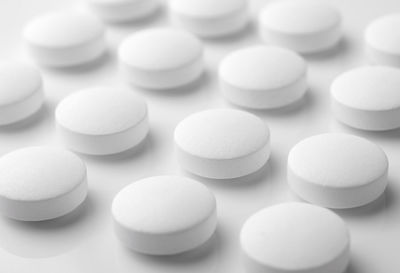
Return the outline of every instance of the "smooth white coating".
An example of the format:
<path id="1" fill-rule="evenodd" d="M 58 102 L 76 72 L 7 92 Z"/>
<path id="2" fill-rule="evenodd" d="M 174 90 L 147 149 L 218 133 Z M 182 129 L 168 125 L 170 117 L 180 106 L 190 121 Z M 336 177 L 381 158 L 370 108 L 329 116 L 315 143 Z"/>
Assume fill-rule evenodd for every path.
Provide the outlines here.
<path id="1" fill-rule="evenodd" d="M 252 114 L 242 111 L 230 109 L 214 109 L 200 112 L 190 115 L 178 124 L 175 130 L 174 136 L 178 161 L 183 168 L 190 172 L 200 176 L 218 179 L 224 179 L 240 177 L 254 172 L 261 168 L 269 159 L 270 151 L 270 135 L 269 130 L 265 123 L 259 118 Z"/>
<path id="2" fill-rule="evenodd" d="M 55 67 L 63 67 L 79 65 L 90 62 L 100 57 L 105 52 L 104 27 L 100 21 L 96 17 L 85 14 L 70 12 L 52 12 L 36 18 L 27 24 L 24 30 L 23 35 L 28 50 L 32 57 L 41 65 Z"/>
<path id="3" fill-rule="evenodd" d="M 366 66 L 353 69 L 338 76 L 331 85 L 331 92 L 332 110 L 336 119 L 352 127 L 365 130 L 381 131 L 395 129 L 400 127 L 400 69 L 382 66 Z"/>
<path id="4" fill-rule="evenodd" d="M 366 51 L 367 57 L 370 63 L 400 67 L 400 35 L 397 30 L 400 28 L 400 13 L 396 13 L 392 14 L 389 14 L 378 18 L 371 22 L 367 27 L 364 34 Z"/>
<path id="5" fill-rule="evenodd" d="M 112 204 L 112 212 L 116 234 L 123 244 L 136 251 L 147 254 L 158 255 L 170 255 L 180 253 L 198 247 L 210 238 L 214 232 L 217 224 L 216 203 L 214 195 L 202 184 L 191 179 L 177 176 L 154 176 L 137 181 L 125 187 L 116 195 Z"/>
<path id="6" fill-rule="evenodd" d="M 67 146 L 73 150 L 83 153 L 97 155 L 118 153 L 129 149 L 139 144 L 146 136 L 149 129 L 146 103 L 142 98 L 129 91 L 121 89 L 108 87 L 94 87 L 73 93 L 61 101 L 57 107 L 55 112 L 58 130 L 59 134 Z"/>
<path id="7" fill-rule="evenodd" d="M 123 41 L 118 52 L 121 70 L 122 74 L 127 81 L 135 85 L 146 88 L 155 89 L 169 89 L 185 85 L 190 83 L 197 79 L 203 72 L 203 59 L 202 61 L 203 47 L 199 40 L 191 34 L 182 30 L 170 28 L 154 28 L 140 31 L 130 36 Z"/>
<path id="8" fill-rule="evenodd" d="M 107 22 L 114 23 L 120 23 L 133 21 L 143 19 L 153 14 L 160 6 L 160 0 L 86 0 L 89 10 L 98 16 L 103 20 Z"/>
<path id="9" fill-rule="evenodd" d="M 246 272 L 251 273 L 343 273 L 348 265 L 350 253 L 350 234 L 343 220 L 334 213 L 327 209 L 304 203 L 294 203 L 284 203 L 265 208 L 257 212 L 247 219 L 242 228 L 240 238 Z"/>
<path id="10" fill-rule="evenodd" d="M 61 216 L 70 212 L 80 205 L 86 197 L 87 193 L 87 182 L 86 167 L 82 160 L 72 153 L 62 149 L 46 147 L 29 147 L 14 151 L 5 155 L 0 158 L 0 212 L 4 215 L 14 219 L 26 221 L 38 221 L 56 218 Z"/>
<path id="11" fill-rule="evenodd" d="M 292 190 L 303 199 L 315 204 L 331 208 L 349 208 L 361 206 L 371 202 L 379 197 L 384 191 L 387 185 L 388 165 L 388 160 L 382 149 L 373 143 L 365 139 L 352 135 L 331 133 L 313 136 L 301 141 L 293 147 L 288 156 L 288 182 Z"/>
<path id="12" fill-rule="evenodd" d="M 307 89 L 307 66 L 303 58 L 296 53 L 287 49 L 271 46 L 254 46 L 242 49 L 233 52 L 223 59 L 219 67 L 219 74 L 221 90 L 226 98 L 233 103 L 243 107 L 258 109 L 265 109 L 281 107 L 292 103 L 298 100 L 303 96 Z"/>
<path id="13" fill-rule="evenodd" d="M 197 35 L 204 37 L 217 37 L 229 35 L 237 32 L 243 29 L 248 22 L 248 0 L 183 0 L 172 0 L 169 2 L 172 20 L 177 24 Z"/>
<path id="14" fill-rule="evenodd" d="M 0 63 L 0 125 L 4 125 L 13 123 L 29 117 L 40 109 L 43 103 L 44 97 L 42 86 L 42 79 L 38 70 L 31 66 L 26 64 L 14 62 L 7 62 L 5 63 Z"/>
<path id="15" fill-rule="evenodd" d="M 339 41 L 341 37 L 341 17 L 339 13 L 335 8 L 320 0 L 286 0 L 275 2 L 267 5 L 261 12 L 259 17 L 260 31 L 262 37 L 266 42 L 290 48 L 301 53 L 312 53 L 327 50 L 335 46 Z"/>

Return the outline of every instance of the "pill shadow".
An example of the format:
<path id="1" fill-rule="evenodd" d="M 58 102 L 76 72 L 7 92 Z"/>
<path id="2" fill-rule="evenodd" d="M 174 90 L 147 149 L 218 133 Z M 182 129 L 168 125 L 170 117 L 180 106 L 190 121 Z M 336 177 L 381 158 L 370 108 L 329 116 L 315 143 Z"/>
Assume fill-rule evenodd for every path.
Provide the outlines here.
<path id="1" fill-rule="evenodd" d="M 241 29 L 235 32 L 225 35 L 218 37 L 206 37 L 202 38 L 203 41 L 210 44 L 226 44 L 235 42 L 239 40 L 248 38 L 257 35 L 257 30 L 256 25 L 252 20 L 248 20 L 250 21 Z"/>
<path id="2" fill-rule="evenodd" d="M 144 27 L 159 22 L 161 19 L 166 18 L 166 14 L 165 7 L 161 4 L 157 9 L 147 16 L 140 18 L 131 20 L 124 22 L 108 22 L 107 25 L 112 28 L 121 28 L 119 29 L 125 28 Z"/>
<path id="3" fill-rule="evenodd" d="M 324 60 L 330 58 L 338 57 L 338 56 L 347 54 L 350 50 L 350 47 L 349 42 L 347 37 L 342 37 L 335 46 L 327 50 L 319 52 L 311 53 L 302 53 L 301 55 L 308 60 L 312 61 L 313 60 Z"/>
<path id="4" fill-rule="evenodd" d="M 354 257 L 349 258 L 351 259 L 347 268 L 345 272 L 343 273 L 361 273 L 363 272 L 359 267 L 357 262 L 355 260 L 354 262 Z"/>

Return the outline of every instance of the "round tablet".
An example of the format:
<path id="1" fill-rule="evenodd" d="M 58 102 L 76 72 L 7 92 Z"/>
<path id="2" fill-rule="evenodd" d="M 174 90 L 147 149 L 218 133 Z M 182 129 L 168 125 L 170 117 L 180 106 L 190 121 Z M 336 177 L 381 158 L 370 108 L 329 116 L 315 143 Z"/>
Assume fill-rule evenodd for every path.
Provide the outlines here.
<path id="1" fill-rule="evenodd" d="M 56 218 L 71 212 L 83 202 L 87 194 L 86 166 L 77 156 L 70 152 L 58 148 L 42 147 L 29 147 L 14 151 L 5 155 L 0 158 L 0 212 L 4 215 L 14 219 L 26 221 L 38 221 Z"/>
<path id="2" fill-rule="evenodd" d="M 99 87 L 95 87 L 77 92 L 70 95 L 61 101 L 57 107 L 55 113 L 59 135 L 68 147 L 78 152 L 87 154 L 98 155 L 115 154 L 132 148 L 140 143 L 146 136 L 149 129 L 147 113 L 147 106 L 144 100 L 131 92 L 115 88 Z"/>
<path id="3" fill-rule="evenodd" d="M 244 258 L 244 264 L 248 273 L 318 273 L 343 273 L 348 265 L 350 253 L 350 234 L 343 220 L 330 210 L 309 204 L 292 202 L 275 205 L 261 210 L 252 215 L 243 225 L 240 236 L 240 240 Z"/>
<path id="4" fill-rule="evenodd" d="M 104 28 L 100 21 L 93 16 L 70 12 L 53 12 L 39 17 L 30 22 L 25 28 L 23 34 L 29 52 L 34 59 L 39 63 L 46 66 L 63 67 L 79 65 L 90 62 L 100 57 L 105 51 Z"/>
<path id="5" fill-rule="evenodd" d="M 339 209 L 356 207 L 364 205 L 371 202 L 379 197 L 384 191 L 387 185 L 388 163 L 387 157 L 381 148 L 365 139 L 351 135 L 345 134 L 334 134 L 332 133 L 313 136 L 301 141 L 293 147 L 288 156 L 288 182 L 292 190 L 303 199 L 312 203 L 326 207 Z"/>
<path id="6" fill-rule="evenodd" d="M 323 51 L 331 48 L 339 42 L 341 35 L 341 17 L 338 11 L 334 8 L 317 0 L 287 0 L 273 3 L 268 5 L 260 14 L 259 20 L 260 26 L 260 32 L 262 37 L 266 42 L 283 46 L 302 53 L 311 53 Z"/>
<path id="7" fill-rule="evenodd" d="M 199 78 L 203 71 L 203 62 L 202 58 L 203 48 L 199 40 L 191 34 L 180 30 L 169 28 L 156 28 L 141 31 L 134 34 L 124 40 L 119 49 L 119 58 L 121 71 L 125 79 L 129 82 L 140 87 L 155 89 L 170 89 L 188 84 Z"/>
<path id="8" fill-rule="evenodd" d="M 170 7 L 172 19 L 179 25 L 197 35 L 205 37 L 217 37 L 224 36 L 235 33 L 243 29 L 246 25 L 248 21 L 248 0 L 182 0 L 172 0 L 170 3 Z"/>
<path id="9" fill-rule="evenodd" d="M 254 46 L 233 52 L 223 59 L 219 68 L 219 75 L 221 88 L 224 95 L 230 102 L 243 107 L 258 109 L 265 109 L 281 107 L 292 103 L 300 99 L 304 94 L 307 89 L 307 81 L 306 77 L 307 67 L 305 61 L 297 54 L 289 50 L 283 48 L 268 46 Z"/>
<path id="10" fill-rule="evenodd" d="M 367 66 L 354 69 L 339 75 L 333 82 L 331 86 L 331 94 L 332 110 L 336 118 L 340 121 L 352 127 L 365 130 L 381 131 L 395 129 L 400 127 L 400 91 L 400 69 L 390 67 L 378 66 Z"/>
<path id="11" fill-rule="evenodd" d="M 4 125 L 13 123 L 29 117 L 40 109 L 43 103 L 44 97 L 42 86 L 42 80 L 39 71 L 29 65 L 13 62 L 9 62 L 5 63 L 0 63 L 0 125 Z"/>
<path id="12" fill-rule="evenodd" d="M 217 222 L 216 203 L 214 195 L 202 184 L 191 179 L 177 176 L 156 176 L 137 181 L 123 188 L 115 197 L 112 204 L 112 212 L 116 234 L 123 244 L 136 251 L 147 254 L 156 255 L 171 255 L 187 251 L 201 245 L 209 239 L 215 231 Z"/>
<path id="13" fill-rule="evenodd" d="M 174 136 L 178 161 L 183 168 L 190 172 L 200 176 L 217 179 L 226 179 L 244 176 L 252 173 L 258 170 L 266 163 L 269 158 L 270 152 L 270 135 L 269 130 L 265 123 L 259 118 L 252 114 L 242 111 L 230 109 L 215 109 L 199 112 L 191 115 L 179 123 L 175 130 Z"/>
<path id="14" fill-rule="evenodd" d="M 87 0 L 87 5 L 92 12 L 98 16 L 103 20 L 107 22 L 114 23 L 119 23 L 132 21 L 142 19 L 149 16 L 155 12 L 159 8 L 160 4 L 160 0 Z"/>

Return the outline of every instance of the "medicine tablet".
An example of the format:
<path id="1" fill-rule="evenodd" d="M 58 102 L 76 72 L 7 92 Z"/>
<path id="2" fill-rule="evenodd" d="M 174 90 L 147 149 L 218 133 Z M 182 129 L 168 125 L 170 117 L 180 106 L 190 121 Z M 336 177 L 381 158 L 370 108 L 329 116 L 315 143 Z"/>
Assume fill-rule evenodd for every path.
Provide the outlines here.
<path id="1" fill-rule="evenodd" d="M 275 205 L 261 210 L 251 216 L 242 227 L 240 238 L 246 272 L 252 273 L 343 273 L 348 265 L 350 253 L 350 234 L 343 220 L 330 210 L 309 204 L 292 202 Z"/>
<path id="2" fill-rule="evenodd" d="M 331 94 L 332 110 L 336 119 L 352 127 L 365 130 L 380 131 L 400 128 L 400 70 L 396 68 L 380 66 L 367 66 L 354 69 L 339 75 L 333 82 L 331 86 Z"/>
<path id="3" fill-rule="evenodd" d="M 219 69 L 219 75 L 221 88 L 224 95 L 230 102 L 243 107 L 258 109 L 278 108 L 292 103 L 298 100 L 303 96 L 307 89 L 307 81 L 306 77 L 307 67 L 305 61 L 297 54 L 289 50 L 282 48 L 270 46 L 254 46 L 238 50 L 230 54 L 222 60 Z"/>
<path id="4" fill-rule="evenodd" d="M 9 62 L 5 63 L 0 63 L 0 125 L 10 124 L 24 119 L 30 116 L 39 110 L 43 104 L 44 96 L 42 88 L 42 79 L 38 70 L 28 65 L 15 62 Z"/>
<path id="5" fill-rule="evenodd" d="M 38 221 L 56 218 L 66 214 L 72 211 L 76 208 L 85 200 L 87 193 L 87 177 L 85 164 L 77 156 L 70 152 L 58 148 L 42 147 L 29 147 L 14 151 L 5 155 L 0 158 L 0 212 L 4 215 L 14 219 L 26 221 Z"/>
<path id="6" fill-rule="evenodd" d="M 381 148 L 367 140 L 356 136 L 345 134 L 335 134 L 334 133 L 317 135 L 303 140 L 294 146 L 290 152 L 288 158 L 288 182 L 292 190 L 303 199 L 312 203 L 322 206 L 339 209 L 356 207 L 364 205 L 371 202 L 379 197 L 384 191 L 387 185 L 388 163 L 387 157 Z"/>
<path id="7" fill-rule="evenodd" d="M 170 255 L 188 251 L 201 245 L 209 239 L 215 231 L 217 222 L 216 203 L 214 195 L 202 184 L 191 179 L 175 176 L 156 176 L 140 180 L 125 187 L 116 195 L 112 204 L 112 212 L 116 234 L 123 244 L 138 252 L 154 255 Z"/>
<path id="8" fill-rule="evenodd" d="M 54 12 L 39 17 L 30 22 L 25 28 L 23 34 L 29 52 L 34 59 L 42 65 L 53 67 L 63 67 L 79 65 L 90 62 L 100 57 L 105 51 L 104 28 L 100 21 L 93 16 L 70 12 Z"/>
<path id="9" fill-rule="evenodd" d="M 174 21 L 179 25 L 199 36 L 206 37 L 218 37 L 232 34 L 244 29 L 248 21 L 248 0 L 182 0 L 172 0 L 170 3 L 170 7 L 172 19 Z"/>
<path id="10" fill-rule="evenodd" d="M 122 74 L 127 81 L 140 87 L 155 89 L 169 89 L 182 86 L 190 83 L 199 78 L 203 71 L 203 62 L 202 58 L 203 48 L 199 40 L 191 34 L 184 31 L 170 28 L 157 28 L 140 31 L 125 39 L 119 49 L 119 57 Z"/>
<path id="11" fill-rule="evenodd" d="M 266 42 L 290 48 L 301 53 L 312 53 L 327 50 L 335 46 L 339 41 L 341 37 L 341 17 L 338 11 L 333 7 L 327 4 L 317 0 L 287 0 L 277 2 L 270 4 L 261 12 L 259 17 L 260 31 L 262 37 Z"/>
<path id="12" fill-rule="evenodd" d="M 77 92 L 70 95 L 61 101 L 57 107 L 55 113 L 57 124 L 58 133 L 66 145 L 73 150 L 81 153 L 97 155 L 115 154 L 130 149 L 142 142 L 148 133 L 149 127 L 147 113 L 147 106 L 144 100 L 140 97 L 128 91 L 116 88 L 100 87 L 94 87 Z"/>
<path id="13" fill-rule="evenodd" d="M 400 13 L 396 13 L 383 16 L 371 22 L 366 29 L 365 34 L 365 40 L 367 57 L 371 63 L 375 64 L 379 64 L 400 67 L 400 35 L 397 30 L 400 29 Z"/>
<path id="14" fill-rule="evenodd" d="M 87 0 L 87 5 L 89 9 L 103 20 L 107 22 L 114 23 L 119 23 L 132 21 L 142 19 L 151 15 L 159 8 L 160 4 L 160 0 Z"/>
<path id="15" fill-rule="evenodd" d="M 175 130 L 174 136 L 178 161 L 183 168 L 192 173 L 200 176 L 217 179 L 224 179 L 235 178 L 247 175 L 253 173 L 258 170 L 266 163 L 269 158 L 270 152 L 270 135 L 269 130 L 265 123 L 259 118 L 252 114 L 242 111 L 230 109 L 214 109 L 196 113 L 189 116 L 179 123 Z"/>

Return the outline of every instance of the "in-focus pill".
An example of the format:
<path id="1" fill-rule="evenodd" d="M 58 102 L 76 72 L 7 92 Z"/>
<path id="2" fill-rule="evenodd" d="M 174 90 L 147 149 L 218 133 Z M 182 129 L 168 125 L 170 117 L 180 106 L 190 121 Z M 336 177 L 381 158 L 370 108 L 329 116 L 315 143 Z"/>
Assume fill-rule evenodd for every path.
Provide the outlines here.
<path id="1" fill-rule="evenodd" d="M 72 211 L 76 208 L 85 200 L 87 193 L 87 182 L 86 167 L 82 160 L 72 153 L 58 148 L 42 147 L 29 147 L 14 151 L 5 155 L 0 158 L 0 212 L 7 217 L 19 220 L 28 221 L 38 221 L 56 218 L 66 214 Z"/>
<path id="2" fill-rule="evenodd" d="M 160 6 L 160 0 L 86 0 L 88 8 L 91 11 L 105 21 L 105 22 L 116 23 L 128 22 L 136 20 L 143 19 L 153 14 Z"/>
<path id="3" fill-rule="evenodd" d="M 350 234 L 343 220 L 328 209 L 304 203 L 293 203 L 280 204 L 265 208 L 257 212 L 247 219 L 242 228 L 240 238 L 246 272 L 251 273 L 339 273 L 344 272 L 349 262 L 350 250 Z"/>
<path id="4" fill-rule="evenodd" d="M 243 29 L 248 22 L 248 0 L 182 0 L 173 0 L 169 2 L 171 12 L 172 20 L 182 27 L 195 34 L 202 37 L 219 37 L 229 35 L 237 32 Z"/>
<path id="5" fill-rule="evenodd" d="M 247 112 L 230 109 L 214 109 L 200 112 L 190 115 L 178 124 L 175 130 L 174 136 L 176 147 L 176 153 L 178 161 L 183 168 L 192 173 L 204 177 L 218 179 L 225 179 L 241 177 L 255 172 L 261 168 L 267 161 L 270 155 L 270 135 L 268 127 L 261 119 L 254 115 Z"/>
<path id="6" fill-rule="evenodd" d="M 258 109 L 265 109 L 282 107 L 292 103 L 298 100 L 303 96 L 307 89 L 307 81 L 306 77 L 307 67 L 303 58 L 296 53 L 286 49 L 272 46 L 253 46 L 247 48 L 238 50 L 230 54 L 222 60 L 219 69 L 220 86 L 224 95 L 230 102 L 243 107 Z"/>
<path id="7" fill-rule="evenodd" d="M 339 12 L 333 7 L 323 2 L 315 0 L 286 0 L 272 3 L 267 5 L 260 14 L 259 19 L 260 33 L 265 42 L 274 44 L 286 47 L 301 53 L 312 53 L 327 50 L 335 46 L 339 41 L 341 37 L 341 17 Z"/>
<path id="8" fill-rule="evenodd" d="M 338 76 L 333 82 L 331 86 L 331 104 L 333 113 L 336 119 L 352 127 L 364 130 L 381 131 L 400 128 L 400 69 L 382 66 L 366 66 L 350 70 Z"/>
<path id="9" fill-rule="evenodd" d="M 146 103 L 142 98 L 129 91 L 116 88 L 102 87 L 95 87 L 73 93 L 61 101 L 57 107 L 55 113 L 57 124 L 58 133 L 65 144 L 71 149 L 78 152 L 86 154 L 99 155 L 114 154 L 127 150 L 136 146 L 143 141 L 148 132 L 149 128 Z"/>
<path id="10" fill-rule="evenodd" d="M 180 30 L 169 28 L 157 28 L 140 31 L 134 34 L 123 41 L 119 49 L 119 57 L 121 72 L 125 79 L 129 82 L 140 87 L 152 89 L 169 89 L 186 85 L 199 78 L 203 71 L 203 61 L 202 59 L 203 49 L 202 45 L 198 39 L 190 33 Z"/>
<path id="11" fill-rule="evenodd" d="M 32 57 L 41 65 L 53 67 L 64 67 L 80 65 L 90 62 L 100 57 L 105 51 L 104 27 L 100 21 L 93 16 L 89 15 L 71 12 L 53 12 L 41 16 L 34 19 L 28 23 L 24 30 L 23 35 L 28 50 Z"/>
<path id="12" fill-rule="evenodd" d="M 387 185 L 388 161 L 386 156 L 382 149 L 373 143 L 367 140 L 356 136 L 345 134 L 337 134 L 331 133 L 313 136 L 301 141 L 293 147 L 289 154 L 288 159 L 287 177 L 290 187 L 298 196 L 307 201 L 325 207 L 342 209 L 361 206 L 369 203 L 381 196 Z"/>
<path id="13" fill-rule="evenodd" d="M 154 176 L 137 181 L 125 187 L 116 195 L 112 204 L 112 212 L 116 236 L 128 247 L 138 252 L 154 255 L 170 255 L 188 251 L 201 245 L 209 239 L 215 231 L 217 223 L 216 202 L 214 195 L 202 184 L 191 179 L 177 176 Z"/>
<path id="14" fill-rule="evenodd" d="M 0 125 L 10 124 L 24 119 L 30 116 L 39 110 L 43 104 L 44 96 L 42 88 L 42 79 L 39 71 L 30 65 L 14 62 L 9 62 L 5 63 L 0 63 Z"/>

